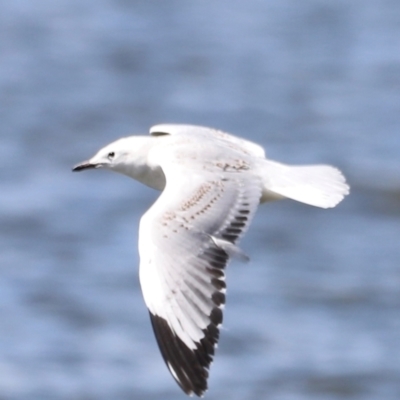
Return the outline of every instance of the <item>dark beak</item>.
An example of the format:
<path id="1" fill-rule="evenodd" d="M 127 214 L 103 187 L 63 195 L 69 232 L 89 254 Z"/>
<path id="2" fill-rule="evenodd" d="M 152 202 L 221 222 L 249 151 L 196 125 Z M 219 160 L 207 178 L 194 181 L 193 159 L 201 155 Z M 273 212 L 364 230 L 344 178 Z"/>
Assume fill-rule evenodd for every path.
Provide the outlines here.
<path id="1" fill-rule="evenodd" d="M 86 161 L 83 162 L 73 167 L 72 171 L 81 171 L 83 170 L 96 168 L 98 166 L 95 164 L 91 164 L 90 162 Z"/>

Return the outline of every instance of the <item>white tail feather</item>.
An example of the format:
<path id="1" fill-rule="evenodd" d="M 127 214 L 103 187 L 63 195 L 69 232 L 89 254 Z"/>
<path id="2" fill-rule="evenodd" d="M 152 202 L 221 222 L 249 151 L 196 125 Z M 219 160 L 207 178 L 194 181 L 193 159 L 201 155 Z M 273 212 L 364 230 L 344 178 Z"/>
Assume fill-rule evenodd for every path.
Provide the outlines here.
<path id="1" fill-rule="evenodd" d="M 337 168 L 327 165 L 316 165 L 294 166 L 287 165 L 272 161 L 266 160 L 263 164 L 262 174 L 264 186 L 261 201 L 262 202 L 284 198 L 289 198 L 310 205 L 323 208 L 328 208 L 335 207 L 349 192 L 349 188 L 343 175 Z"/>

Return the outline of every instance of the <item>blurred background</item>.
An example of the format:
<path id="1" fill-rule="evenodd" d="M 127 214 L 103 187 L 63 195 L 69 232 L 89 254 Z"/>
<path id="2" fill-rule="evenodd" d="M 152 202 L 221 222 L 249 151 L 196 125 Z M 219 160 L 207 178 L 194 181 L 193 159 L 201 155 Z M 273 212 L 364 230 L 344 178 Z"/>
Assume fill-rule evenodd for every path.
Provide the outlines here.
<path id="1" fill-rule="evenodd" d="M 212 367 L 207 398 L 294 400 L 317 399 L 400 399 L 400 134 L 400 2 L 396 0 L 251 0 L 245 1 L 125 0 L 0 0 L 0 302 L 0 400 L 26 400 L 185 399 L 164 365 L 156 344 L 138 284 L 137 234 L 139 219 L 159 194 L 125 177 L 100 171 L 72 174 L 70 168 L 120 136 L 147 132 L 151 125 L 164 122 L 200 124 L 225 130 L 262 144 L 271 158 L 290 163 L 331 163 L 343 170 L 353 188 L 350 196 L 334 210 L 322 210 L 288 201 L 262 206 L 241 247 L 251 256 L 250 264 L 230 264 L 228 276 L 228 298 L 220 344 Z"/>

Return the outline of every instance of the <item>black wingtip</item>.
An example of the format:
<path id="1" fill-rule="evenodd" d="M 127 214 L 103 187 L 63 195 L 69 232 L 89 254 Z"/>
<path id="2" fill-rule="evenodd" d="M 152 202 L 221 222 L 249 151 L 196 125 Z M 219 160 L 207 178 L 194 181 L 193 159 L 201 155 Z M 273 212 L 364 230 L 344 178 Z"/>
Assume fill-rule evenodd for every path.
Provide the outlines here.
<path id="1" fill-rule="evenodd" d="M 190 349 L 172 330 L 169 326 L 166 320 L 149 312 L 151 321 L 160 350 L 165 362 L 173 377 L 184 392 L 188 395 L 195 395 L 202 398 L 208 387 L 207 383 L 208 375 L 208 370 L 214 354 L 214 347 L 218 340 L 219 334 L 219 329 L 212 323 L 204 332 L 206 336 L 197 343 L 197 349 Z"/>

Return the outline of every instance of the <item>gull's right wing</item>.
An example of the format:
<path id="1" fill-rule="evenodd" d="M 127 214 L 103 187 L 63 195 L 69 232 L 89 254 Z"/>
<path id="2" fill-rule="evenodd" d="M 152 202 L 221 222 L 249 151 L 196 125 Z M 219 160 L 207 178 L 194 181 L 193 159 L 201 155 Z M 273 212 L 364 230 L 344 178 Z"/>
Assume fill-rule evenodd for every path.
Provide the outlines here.
<path id="1" fill-rule="evenodd" d="M 225 301 L 225 267 L 231 254 L 242 254 L 235 244 L 248 227 L 258 206 L 261 193 L 261 184 L 257 179 L 243 171 L 209 173 L 205 171 L 186 170 L 180 166 L 168 165 L 164 170 L 167 181 L 166 188 L 157 201 L 143 217 L 140 223 L 139 242 L 140 264 L 140 280 L 145 302 L 149 310 L 152 324 L 161 353 L 172 375 L 185 393 L 201 396 L 207 389 L 208 371 L 219 336 L 219 327 L 222 322 L 222 311 Z"/>

